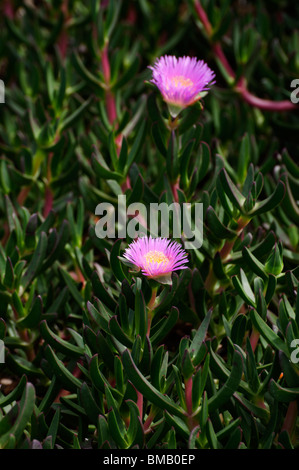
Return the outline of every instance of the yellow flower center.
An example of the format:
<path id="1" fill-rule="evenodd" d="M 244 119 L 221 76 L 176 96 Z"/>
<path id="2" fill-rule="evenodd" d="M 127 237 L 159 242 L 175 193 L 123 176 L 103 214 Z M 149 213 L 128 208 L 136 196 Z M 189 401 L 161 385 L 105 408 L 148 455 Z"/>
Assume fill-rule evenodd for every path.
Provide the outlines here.
<path id="1" fill-rule="evenodd" d="M 175 76 L 170 79 L 171 85 L 177 88 L 178 87 L 189 87 L 194 85 L 192 81 L 188 78 L 185 78 L 184 76 Z"/>
<path id="2" fill-rule="evenodd" d="M 159 265 L 162 263 L 168 263 L 169 259 L 163 252 L 155 250 L 151 250 L 153 251 L 149 251 L 145 256 L 147 266 L 148 265 L 152 263 L 156 263 Z"/>

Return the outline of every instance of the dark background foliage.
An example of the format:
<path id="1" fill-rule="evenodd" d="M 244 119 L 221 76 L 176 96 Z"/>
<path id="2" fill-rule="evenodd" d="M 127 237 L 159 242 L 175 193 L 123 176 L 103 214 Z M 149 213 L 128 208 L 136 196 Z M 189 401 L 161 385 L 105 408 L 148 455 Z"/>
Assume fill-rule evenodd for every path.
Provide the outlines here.
<path id="1" fill-rule="evenodd" d="M 144 448 L 148 449 L 247 448 L 298 448 L 298 422 L 299 368 L 293 360 L 294 340 L 299 339 L 298 252 L 299 231 L 298 104 L 291 102 L 292 80 L 299 79 L 299 6 L 285 1 L 215 1 L 179 0 L 151 1 L 3 0 L 1 6 L 0 53 L 0 77 L 5 83 L 5 101 L 0 106 L 0 337 L 5 346 L 5 363 L 0 363 L 0 448 Z M 110 201 L 117 210 L 117 196 L 125 193 L 129 202 L 203 202 L 204 231 L 202 248 L 189 251 L 189 269 L 173 275 L 171 286 L 159 286 L 150 332 L 147 327 L 153 285 L 144 278 L 133 275 L 118 258 L 131 240 L 98 239 L 95 233 L 97 204 Z M 201 102 L 182 112 L 176 129 L 172 132 L 167 107 L 150 81 L 150 65 L 163 54 L 195 56 L 206 61 L 216 74 L 216 83 Z"/>

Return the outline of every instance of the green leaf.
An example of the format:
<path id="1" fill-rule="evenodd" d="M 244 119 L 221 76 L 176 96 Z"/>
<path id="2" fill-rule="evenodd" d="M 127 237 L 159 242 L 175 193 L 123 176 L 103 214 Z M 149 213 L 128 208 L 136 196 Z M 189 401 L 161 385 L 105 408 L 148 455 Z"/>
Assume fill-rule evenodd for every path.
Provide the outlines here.
<path id="1" fill-rule="evenodd" d="M 237 234 L 231 230 L 224 226 L 217 216 L 215 211 L 213 207 L 209 206 L 206 212 L 207 224 L 212 233 L 217 237 L 221 239 L 231 239 L 231 240 L 235 238 Z"/>
<path id="2" fill-rule="evenodd" d="M 248 212 L 248 216 L 252 217 L 255 216 L 263 214 L 263 213 L 271 211 L 281 203 L 285 195 L 285 184 L 281 181 L 279 181 L 273 193 L 268 198 L 263 201 L 256 203 L 254 207 L 251 211 Z"/>
<path id="3" fill-rule="evenodd" d="M 135 334 L 140 336 L 141 340 L 142 346 L 144 346 L 145 338 L 147 331 L 147 323 L 148 325 L 147 317 L 148 319 L 147 313 L 147 309 L 145 303 L 144 297 L 142 291 L 136 287 L 135 298 L 135 311 L 134 315 L 135 323 Z"/>
<path id="4" fill-rule="evenodd" d="M 0 181 L 5 194 L 9 194 L 11 190 L 11 183 L 9 174 L 5 160 L 1 160 L 0 163 Z"/>
<path id="5" fill-rule="evenodd" d="M 192 362 L 190 353 L 189 353 L 188 349 L 185 349 L 181 360 L 181 370 L 184 377 L 184 379 L 189 379 L 193 374 L 195 370 L 195 369 Z"/>
<path id="6" fill-rule="evenodd" d="M 91 279 L 94 292 L 95 296 L 99 298 L 112 312 L 114 312 L 116 307 L 116 303 L 112 296 L 109 293 L 105 288 L 97 272 L 95 270 L 94 272 Z"/>
<path id="7" fill-rule="evenodd" d="M 64 354 L 68 357 L 78 358 L 84 354 L 84 349 L 74 345 L 69 341 L 64 340 L 50 330 L 46 321 L 47 320 L 43 320 L 40 325 L 40 331 L 42 336 L 46 341 L 50 345 L 58 351 Z"/>
<path id="8" fill-rule="evenodd" d="M 77 290 L 77 285 L 76 283 L 70 275 L 62 268 L 60 268 L 59 271 L 61 274 L 71 294 L 76 302 L 78 303 L 79 307 L 83 308 L 84 304 L 83 298 L 82 297 L 78 289 Z"/>
<path id="9" fill-rule="evenodd" d="M 19 441 L 26 427 L 30 421 L 31 415 L 32 415 L 35 403 L 35 391 L 34 387 L 31 383 L 27 383 L 24 390 L 21 400 L 20 399 L 19 406 L 15 405 L 19 410 L 19 412 L 14 423 L 9 432 L 5 434 L 0 437 L 0 448 L 5 447 L 10 436 L 11 435 L 15 436 L 16 442 Z"/>
<path id="10" fill-rule="evenodd" d="M 201 142 L 200 145 L 199 154 L 200 162 L 198 166 L 197 179 L 198 183 L 203 180 L 207 173 L 209 168 L 211 155 L 210 154 L 210 149 L 209 145 L 205 142 Z"/>
<path id="11" fill-rule="evenodd" d="M 25 234 L 25 244 L 28 249 L 34 249 L 35 245 L 35 235 L 38 223 L 38 215 L 36 214 L 32 214 L 29 219 L 26 227 Z"/>
<path id="12" fill-rule="evenodd" d="M 185 188 L 188 186 L 189 182 L 188 168 L 192 152 L 194 147 L 195 142 L 195 138 L 194 140 L 189 141 L 185 147 L 181 156 L 180 157 L 180 181 L 181 185 Z"/>
<path id="13" fill-rule="evenodd" d="M 250 338 L 247 338 L 246 343 L 246 377 L 250 386 L 250 387 L 254 393 L 257 393 L 259 389 L 260 385 L 260 381 L 258 375 L 255 359 L 249 339 Z"/>
<path id="14" fill-rule="evenodd" d="M 241 268 L 240 270 L 241 278 L 241 282 L 237 276 L 233 276 L 232 279 L 233 284 L 238 293 L 245 302 L 253 307 L 255 307 L 255 297 L 247 278 L 243 270 Z"/>
<path id="15" fill-rule="evenodd" d="M 222 405 L 227 402 L 232 395 L 237 391 L 240 383 L 243 371 L 243 360 L 241 354 L 235 349 L 232 362 L 232 366 L 230 375 L 228 379 L 225 383 L 216 394 L 211 397 L 208 401 L 209 414 L 217 409 L 221 408 Z"/>
<path id="16" fill-rule="evenodd" d="M 147 127 L 147 121 L 145 120 L 141 120 L 141 123 L 136 136 L 135 137 L 132 147 L 128 154 L 127 168 L 130 168 L 131 166 L 134 162 L 137 156 L 144 141 L 146 133 Z"/>
<path id="17" fill-rule="evenodd" d="M 211 449 L 219 449 L 220 447 L 220 445 L 217 438 L 211 419 L 209 417 L 207 425 L 207 436 L 209 444 Z"/>
<path id="18" fill-rule="evenodd" d="M 201 347 L 205 340 L 206 336 L 209 326 L 213 311 L 214 310 L 210 309 L 203 320 L 200 326 L 197 330 L 195 335 L 189 347 L 189 352 L 194 360 L 196 357 Z"/>
<path id="19" fill-rule="evenodd" d="M 42 312 L 42 299 L 40 295 L 35 299 L 31 309 L 26 317 L 22 318 L 21 319 L 17 321 L 18 326 L 22 328 L 33 328 L 37 327 L 41 318 Z"/>
<path id="20" fill-rule="evenodd" d="M 265 268 L 266 272 L 270 274 L 277 275 L 281 273 L 283 269 L 284 264 L 283 263 L 283 257 L 282 246 L 280 242 L 276 243 L 272 251 L 265 264 Z"/>
<path id="21" fill-rule="evenodd" d="M 166 421 L 169 425 L 174 427 L 179 435 L 188 440 L 190 435 L 190 431 L 187 425 L 183 419 L 174 414 L 173 415 L 167 410 L 165 413 L 165 417 Z"/>
<path id="22" fill-rule="evenodd" d="M 48 436 L 52 438 L 51 441 L 51 448 L 53 449 L 55 444 L 58 431 L 60 422 L 61 409 L 59 408 L 57 408 L 48 430 L 47 435 Z"/>
<path id="23" fill-rule="evenodd" d="M 91 97 L 84 101 L 82 105 L 78 108 L 71 114 L 65 118 L 62 122 L 59 127 L 60 132 L 62 132 L 71 127 L 76 123 L 84 112 L 85 110 L 90 104 L 93 98 Z"/>
<path id="24" fill-rule="evenodd" d="M 159 124 L 155 122 L 152 125 L 152 136 L 157 149 L 160 153 L 166 160 L 167 157 L 167 148 L 166 148 L 164 140 L 161 134 Z"/>
<path id="25" fill-rule="evenodd" d="M 265 267 L 252 253 L 245 245 L 242 250 L 242 254 L 245 261 L 249 267 L 256 275 L 261 277 L 262 279 L 267 280 L 268 276 Z"/>
<path id="26" fill-rule="evenodd" d="M 119 423 L 117 419 L 115 413 L 115 409 L 111 408 L 108 413 L 107 419 L 110 433 L 117 445 L 119 449 L 127 449 L 129 446 L 129 444 L 125 438 L 124 434 L 120 428 Z"/>
<path id="27" fill-rule="evenodd" d="M 285 173 L 281 175 L 281 179 L 285 185 L 286 190 L 284 200 L 283 198 L 282 204 L 282 208 L 286 215 L 298 226 L 299 222 L 299 211 L 298 202 L 297 202 L 295 197 L 295 193 L 293 194 L 290 182 L 290 177 L 286 174 Z"/>
<path id="28" fill-rule="evenodd" d="M 130 65 L 127 69 L 123 74 L 116 82 L 112 87 L 112 90 L 118 90 L 124 86 L 129 81 L 135 77 L 137 73 L 139 66 L 139 58 L 135 57 Z"/>
<path id="29" fill-rule="evenodd" d="M 222 168 L 219 173 L 217 178 L 218 182 L 222 187 L 226 195 L 235 207 L 242 213 L 243 213 L 243 206 L 246 200 L 246 199 L 234 184 L 228 175 L 225 169 L 223 168 Z"/>
<path id="30" fill-rule="evenodd" d="M 27 383 L 27 379 L 25 375 L 22 375 L 20 380 L 16 387 L 7 395 L 0 398 L 0 406 L 2 409 L 6 406 L 19 399 L 21 396 Z"/>
<path id="31" fill-rule="evenodd" d="M 270 343 L 273 348 L 281 351 L 289 357 L 289 353 L 288 348 L 286 344 L 283 340 L 278 337 L 276 333 L 272 330 L 258 314 L 253 308 L 250 312 L 250 317 L 252 322 L 254 326 L 265 339 L 269 343 Z"/>
<path id="32" fill-rule="evenodd" d="M 133 342 L 129 336 L 125 333 L 119 324 L 118 320 L 116 315 L 109 320 L 109 329 L 112 335 L 121 343 L 125 346 L 131 348 L 133 344 Z"/>
<path id="33" fill-rule="evenodd" d="M 130 412 L 130 422 L 129 427 L 127 431 L 127 437 L 131 447 L 135 445 L 142 449 L 144 445 L 144 432 L 143 427 L 139 413 L 138 405 L 131 400 L 126 400 L 126 404 L 128 405 Z"/>
<path id="34" fill-rule="evenodd" d="M 84 382 L 81 387 L 79 393 L 80 401 L 85 411 L 87 416 L 91 423 L 96 424 L 97 424 L 98 420 L 98 417 L 101 411 L 94 398 L 87 384 Z"/>
<path id="35" fill-rule="evenodd" d="M 241 424 L 241 418 L 237 418 L 237 419 L 228 424 L 222 429 L 216 433 L 216 436 L 219 441 L 221 441 L 229 437 L 234 430 Z"/>
<path id="36" fill-rule="evenodd" d="M 123 180 L 124 176 L 116 171 L 112 171 L 104 167 L 97 159 L 93 153 L 91 163 L 92 163 L 92 167 L 98 177 L 107 180 L 115 180 L 119 182 Z"/>
<path id="37" fill-rule="evenodd" d="M 28 267 L 26 272 L 20 281 L 24 291 L 32 281 L 38 272 L 42 265 L 44 259 L 46 255 L 47 245 L 48 241 L 47 240 L 47 235 L 43 232 L 41 232 L 40 237 L 38 243 Z"/>
<path id="38" fill-rule="evenodd" d="M 241 145 L 238 160 L 238 179 L 240 183 L 244 182 L 247 175 L 247 171 L 248 165 L 250 161 L 250 138 L 248 133 L 246 133 L 243 137 L 241 141 Z"/>
<path id="39" fill-rule="evenodd" d="M 63 363 L 62 361 L 58 359 L 51 346 L 47 345 L 45 348 L 45 356 L 49 363 L 55 375 L 64 386 L 68 390 L 72 392 L 76 393 L 78 388 L 81 388 L 82 382 L 71 373 Z"/>
<path id="40" fill-rule="evenodd" d="M 36 378 L 36 377 L 40 378 L 44 375 L 41 369 L 40 369 L 34 365 L 26 359 L 20 356 L 15 355 L 7 353 L 5 357 L 5 361 L 7 365 L 12 371 L 18 375 L 22 375 L 24 374 L 28 377 Z"/>
<path id="41" fill-rule="evenodd" d="M 129 379 L 140 392 L 150 401 L 157 406 L 163 410 L 166 410 L 176 416 L 180 417 L 184 417 L 184 411 L 173 402 L 168 396 L 164 395 L 160 392 L 140 373 L 132 359 L 130 352 L 126 349 L 122 355 L 122 359 L 124 367 Z"/>
<path id="42" fill-rule="evenodd" d="M 179 317 L 179 312 L 177 308 L 176 307 L 172 307 L 168 315 L 165 320 L 162 320 L 162 323 L 158 330 L 152 335 L 150 337 L 151 342 L 152 346 L 158 345 L 160 341 L 167 336 L 168 333 L 170 332 L 177 322 Z"/>
<path id="43" fill-rule="evenodd" d="M 226 445 L 225 444 L 225 449 L 238 449 L 242 438 L 242 430 L 240 426 L 238 426 L 231 434 Z"/>
<path id="44" fill-rule="evenodd" d="M 108 382 L 105 377 L 100 370 L 99 365 L 99 358 L 98 353 L 91 358 L 89 365 L 89 370 L 91 379 L 93 384 L 96 388 L 98 390 L 103 393 L 105 392 L 105 385 L 109 385 Z"/>
<path id="45" fill-rule="evenodd" d="M 77 53 L 73 53 L 71 58 L 74 65 L 77 71 L 87 82 L 96 87 L 97 90 L 101 90 L 102 86 L 102 82 L 85 67 L 81 59 Z"/>
<path id="46" fill-rule="evenodd" d="M 6 264 L 5 275 L 3 280 L 3 284 L 9 289 L 12 289 L 14 284 L 14 269 L 10 258 L 8 256 L 7 259 Z"/>
<path id="47" fill-rule="evenodd" d="M 269 390 L 271 394 L 275 399 L 276 400 L 280 402 L 284 402 L 288 403 L 297 399 L 298 399 L 299 395 L 299 388 L 287 388 L 283 387 L 277 383 L 274 379 L 271 379 L 270 383 Z"/>
<path id="48" fill-rule="evenodd" d="M 110 254 L 110 262 L 111 268 L 116 278 L 121 282 L 125 279 L 127 278 L 129 281 L 129 276 L 126 276 L 122 268 L 122 265 L 118 257 L 119 257 L 120 253 L 120 248 L 122 241 L 122 239 L 118 239 L 113 245 Z"/>

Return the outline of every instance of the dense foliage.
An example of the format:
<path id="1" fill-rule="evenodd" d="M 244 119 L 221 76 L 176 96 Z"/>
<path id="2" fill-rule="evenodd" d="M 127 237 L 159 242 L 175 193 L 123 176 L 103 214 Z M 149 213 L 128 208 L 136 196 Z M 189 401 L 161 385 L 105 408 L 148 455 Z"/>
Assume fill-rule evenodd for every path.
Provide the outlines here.
<path id="1" fill-rule="evenodd" d="M 299 337 L 299 228 L 298 104 L 291 102 L 291 81 L 299 77 L 299 5 L 283 1 L 145 0 L 3 0 L 0 35 L 0 77 L 5 83 L 5 103 L 0 104 L 0 335 L 5 348 L 5 361 L 0 364 L 0 448 L 110 448 L 115 449 L 298 448 L 299 355 L 296 348 Z M 172 285 L 159 284 L 155 304 L 151 293 L 158 287 L 122 262 L 122 253 L 132 239 L 103 239 L 96 237 L 96 206 L 107 201 L 118 210 L 118 195 L 125 194 L 128 202 L 203 203 L 204 230 L 202 247 L 188 251 L 189 268 L 172 274 Z M 202 101 L 184 109 L 174 124 L 158 89 L 150 82 L 151 70 L 147 67 L 164 54 L 202 58 L 216 72 L 216 83 Z M 154 315 L 148 332 L 147 327 L 149 314 Z"/>

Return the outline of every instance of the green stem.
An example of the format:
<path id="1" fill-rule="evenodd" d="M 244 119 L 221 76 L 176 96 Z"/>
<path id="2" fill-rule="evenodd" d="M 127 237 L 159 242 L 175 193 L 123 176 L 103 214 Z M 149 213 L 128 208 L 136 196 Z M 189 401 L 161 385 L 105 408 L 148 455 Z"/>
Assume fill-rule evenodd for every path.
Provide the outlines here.
<path id="1" fill-rule="evenodd" d="M 147 335 L 149 336 L 151 325 L 152 320 L 154 312 L 154 304 L 155 304 L 158 287 L 153 287 L 152 289 L 152 293 L 151 298 L 147 306 L 148 310 L 148 326 Z"/>

